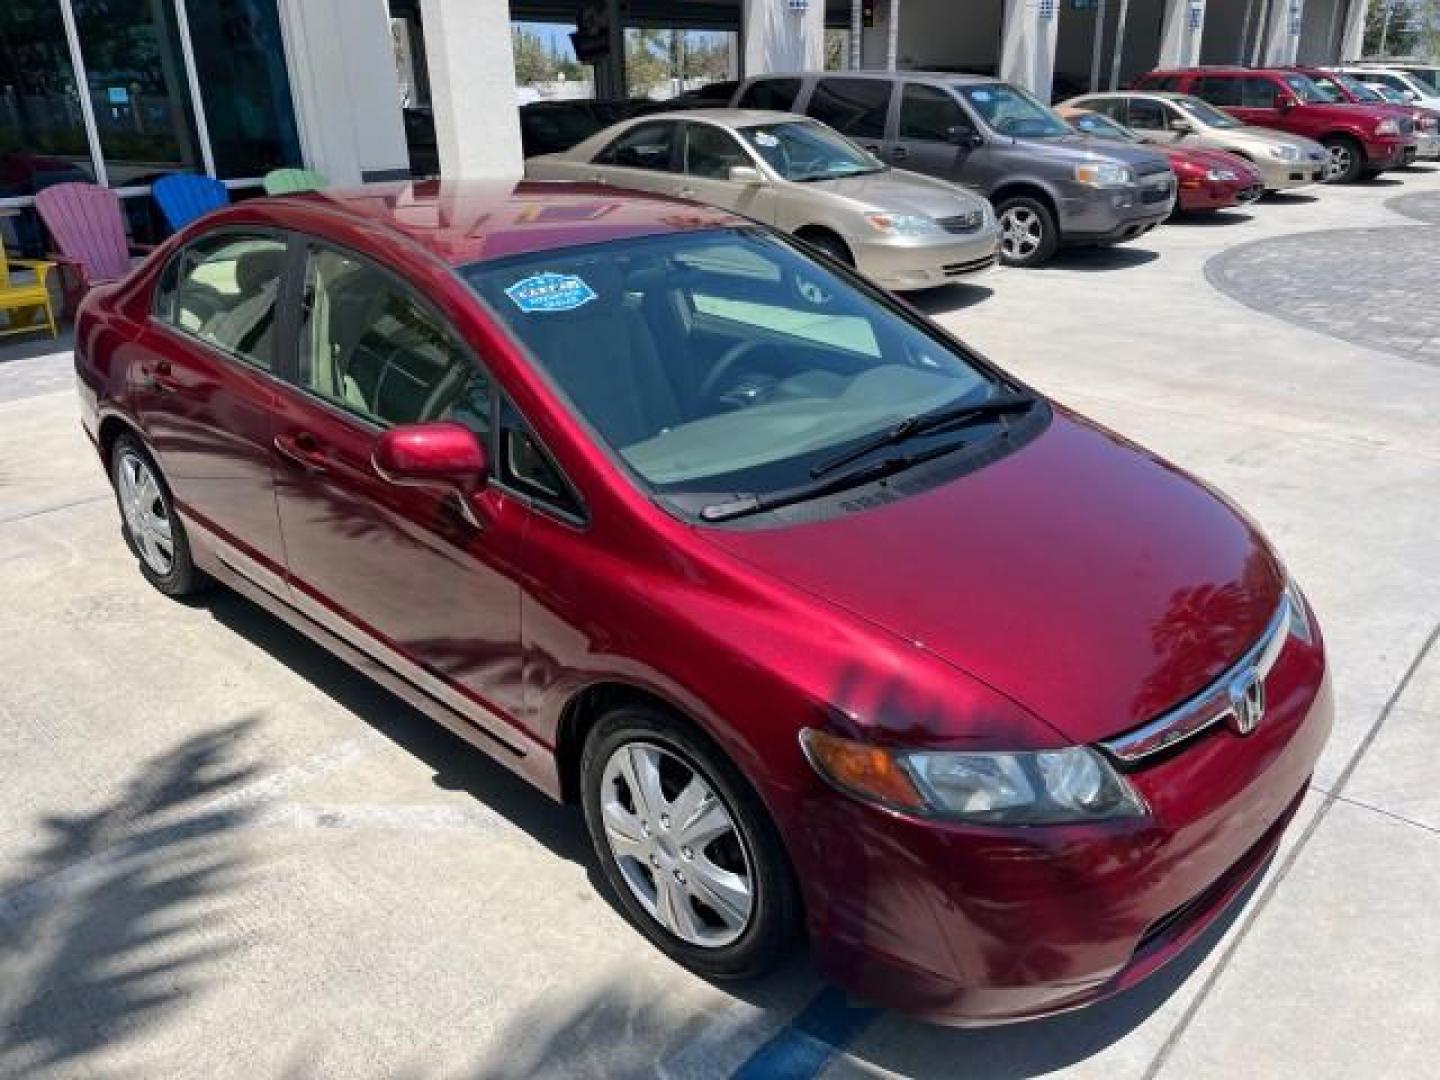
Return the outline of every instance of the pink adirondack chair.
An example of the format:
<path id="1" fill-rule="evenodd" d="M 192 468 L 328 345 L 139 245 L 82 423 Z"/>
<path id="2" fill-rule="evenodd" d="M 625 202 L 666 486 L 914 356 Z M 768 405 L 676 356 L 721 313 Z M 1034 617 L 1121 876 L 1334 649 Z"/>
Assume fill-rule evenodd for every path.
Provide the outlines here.
<path id="1" fill-rule="evenodd" d="M 74 282 L 66 287 L 66 306 L 72 313 L 80 296 L 94 286 L 118 280 L 128 273 L 132 265 L 132 252 L 142 253 L 151 249 L 147 246 L 131 244 L 125 234 L 119 199 L 113 191 L 90 183 L 68 182 L 45 187 L 35 195 L 35 208 L 51 237 L 58 252 L 54 260 L 69 269 Z"/>

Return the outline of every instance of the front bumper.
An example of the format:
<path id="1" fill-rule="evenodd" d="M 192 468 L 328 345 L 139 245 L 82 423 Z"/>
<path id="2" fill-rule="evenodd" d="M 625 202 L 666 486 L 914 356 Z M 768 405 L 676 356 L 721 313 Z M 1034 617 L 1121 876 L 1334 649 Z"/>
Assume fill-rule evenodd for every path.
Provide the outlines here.
<path id="1" fill-rule="evenodd" d="M 1193 186 L 1188 187 L 1182 181 L 1179 191 L 1177 209 L 1184 212 L 1215 210 L 1251 203 L 1263 193 L 1263 183 L 1252 176 L 1232 181 L 1200 181 Z"/>
<path id="2" fill-rule="evenodd" d="M 1169 216 L 1175 206 L 1175 185 L 1172 177 L 1167 192 L 1162 193 L 1137 183 L 1118 188 L 1093 188 L 1075 183 L 1059 204 L 1061 238 L 1063 243 L 1112 244 L 1132 240 L 1151 230 Z"/>
<path id="3" fill-rule="evenodd" d="M 1332 696 L 1319 647 L 1285 651 L 1269 678 L 1270 706 L 1263 723 L 1248 737 L 1217 727 L 1156 764 L 1129 773 L 1151 809 L 1146 819 L 1082 826 L 988 829 L 918 821 L 841 798 L 813 806 L 810 836 L 829 864 L 830 890 L 820 905 L 807 896 L 818 962 L 824 972 L 862 997 L 943 1023 L 965 1026 L 1008 1022 L 1073 1009 L 1117 993 L 1147 978 L 1198 938 L 1267 863 L 1298 806 L 1331 727 Z"/>
<path id="4" fill-rule="evenodd" d="M 1440 131 L 1426 131 L 1416 133 L 1416 159 L 1429 161 L 1440 160 Z"/>
<path id="5" fill-rule="evenodd" d="M 1365 143 L 1364 148 L 1366 157 L 1365 168 L 1368 172 L 1377 172 L 1402 167 L 1415 159 L 1417 148 L 1416 140 L 1412 137 L 1390 140 L 1376 140 Z"/>
<path id="6" fill-rule="evenodd" d="M 1320 182 L 1323 175 L 1324 160 L 1279 161 L 1267 160 L 1255 162 L 1261 171 L 1265 190 L 1271 192 L 1288 190 Z"/>
<path id="7" fill-rule="evenodd" d="M 987 212 L 986 222 L 973 233 L 957 234 L 949 233 L 932 238 L 857 238 L 846 237 L 855 257 L 857 269 L 881 287 L 894 291 L 916 290 L 936 287 L 989 269 L 995 265 L 999 241 L 999 226 Z"/>

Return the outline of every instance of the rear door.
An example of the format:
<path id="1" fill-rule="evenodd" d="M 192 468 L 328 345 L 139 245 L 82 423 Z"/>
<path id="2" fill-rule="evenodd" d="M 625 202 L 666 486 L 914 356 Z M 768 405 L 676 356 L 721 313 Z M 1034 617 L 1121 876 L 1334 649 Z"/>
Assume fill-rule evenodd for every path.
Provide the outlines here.
<path id="1" fill-rule="evenodd" d="M 285 595 L 284 558 L 271 466 L 272 420 L 282 389 L 276 377 L 279 354 L 282 288 L 289 240 L 284 232 L 246 227 L 207 234 L 179 251 L 163 271 L 151 321 L 137 342 L 141 355 L 131 374 L 138 416 L 183 515 L 209 535 L 210 547 L 234 569 L 276 595 Z"/>
<path id="2" fill-rule="evenodd" d="M 403 280 L 359 255 L 318 243 L 308 243 L 292 358 L 287 367 L 293 386 L 282 395 L 275 419 L 276 487 L 294 603 L 308 616 L 505 742 L 510 719 L 519 715 L 521 693 L 518 564 L 528 512 L 522 504 L 488 491 L 466 509 L 454 492 L 389 484 L 373 469 L 372 456 L 380 433 L 392 425 L 446 420 L 468 425 L 495 455 L 491 435 L 496 393 L 491 377 L 440 314 Z"/>
<path id="3" fill-rule="evenodd" d="M 930 84 L 906 81 L 901 84 L 899 106 L 893 139 L 887 141 L 885 156 L 896 166 L 974 188 L 979 186 L 974 180 L 974 170 L 966 168 L 977 149 L 964 141 L 956 142 L 952 134 L 962 138 L 975 130 L 972 120 L 949 90 Z"/>
<path id="4" fill-rule="evenodd" d="M 625 130 L 599 151 L 592 161 L 593 169 L 589 178 L 631 189 L 658 194 L 673 193 L 680 167 L 681 122 L 662 120 L 639 123 Z"/>

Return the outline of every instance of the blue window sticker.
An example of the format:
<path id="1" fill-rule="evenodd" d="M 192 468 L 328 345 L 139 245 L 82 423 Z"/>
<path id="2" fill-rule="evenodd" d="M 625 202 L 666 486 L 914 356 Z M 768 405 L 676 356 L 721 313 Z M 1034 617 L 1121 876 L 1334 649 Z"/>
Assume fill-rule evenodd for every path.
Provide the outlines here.
<path id="1" fill-rule="evenodd" d="M 579 276 L 545 272 L 521 279 L 504 290 L 506 294 L 521 311 L 528 313 L 561 312 L 575 309 L 598 298 L 594 290 Z"/>

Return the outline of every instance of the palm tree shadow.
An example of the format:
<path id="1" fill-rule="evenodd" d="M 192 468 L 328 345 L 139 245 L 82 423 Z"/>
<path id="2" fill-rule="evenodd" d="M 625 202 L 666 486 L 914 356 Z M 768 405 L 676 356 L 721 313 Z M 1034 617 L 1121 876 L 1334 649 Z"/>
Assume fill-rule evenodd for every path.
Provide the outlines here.
<path id="1" fill-rule="evenodd" d="M 258 766 L 236 764 L 238 750 L 259 720 L 252 716 L 193 737 L 139 767 L 116 798 L 92 813 L 41 818 L 38 846 L 0 886 L 0 1075 L 20 1075 L 78 1059 L 140 1033 L 179 1008 L 204 988 L 204 969 L 231 948 L 213 929 L 219 900 L 243 886 L 248 861 L 233 840 L 255 811 L 256 802 L 230 797 L 258 773 Z"/>

